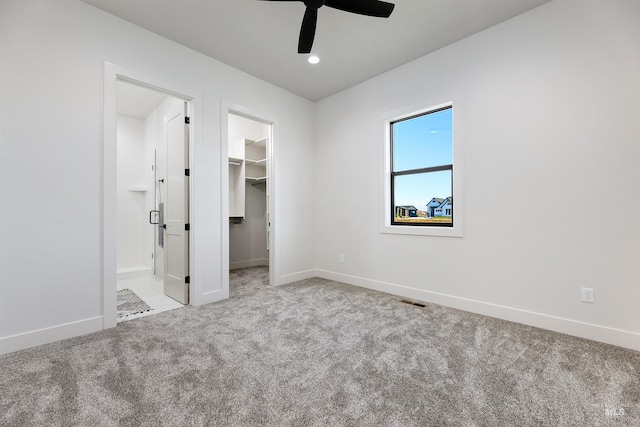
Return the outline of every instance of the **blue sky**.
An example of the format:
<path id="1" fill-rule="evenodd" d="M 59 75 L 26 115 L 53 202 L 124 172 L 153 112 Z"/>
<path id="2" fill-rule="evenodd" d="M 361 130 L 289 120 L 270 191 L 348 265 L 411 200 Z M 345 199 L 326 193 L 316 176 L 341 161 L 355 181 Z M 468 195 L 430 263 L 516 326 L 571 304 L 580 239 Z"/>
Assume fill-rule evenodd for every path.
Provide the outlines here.
<path id="1" fill-rule="evenodd" d="M 393 167 L 394 171 L 452 164 L 452 108 L 394 124 L 393 135 L 394 140 Z M 433 197 L 444 198 L 452 196 L 451 183 L 451 170 L 415 175 L 408 175 L 396 177 L 395 193 L 395 205 L 413 205 L 419 209 L 425 210 L 425 206 Z"/>

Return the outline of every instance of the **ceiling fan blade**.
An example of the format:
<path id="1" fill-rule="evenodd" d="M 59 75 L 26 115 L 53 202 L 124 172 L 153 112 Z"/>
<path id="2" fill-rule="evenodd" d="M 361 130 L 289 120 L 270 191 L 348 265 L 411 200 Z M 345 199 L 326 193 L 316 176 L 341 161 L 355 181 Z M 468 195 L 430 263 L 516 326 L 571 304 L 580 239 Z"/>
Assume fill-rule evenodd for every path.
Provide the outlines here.
<path id="1" fill-rule="evenodd" d="M 353 13 L 370 16 L 388 18 L 391 14 L 395 6 L 394 4 L 383 1 L 375 0 L 326 0 L 323 5 L 333 8 Z"/>
<path id="2" fill-rule="evenodd" d="M 303 20 L 302 24 L 299 38 L 298 51 L 299 54 L 304 53 L 310 53 L 312 48 L 315 35 L 318 9 L 309 7 L 307 7 Z"/>

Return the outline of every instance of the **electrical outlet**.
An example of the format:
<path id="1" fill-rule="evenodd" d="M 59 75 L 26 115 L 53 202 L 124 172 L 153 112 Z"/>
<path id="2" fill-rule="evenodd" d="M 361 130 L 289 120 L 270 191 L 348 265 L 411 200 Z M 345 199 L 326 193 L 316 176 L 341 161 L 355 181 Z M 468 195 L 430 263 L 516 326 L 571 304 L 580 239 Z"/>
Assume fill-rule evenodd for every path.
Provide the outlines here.
<path id="1" fill-rule="evenodd" d="M 588 288 L 582 287 L 581 290 L 581 301 L 584 302 L 590 303 L 594 303 L 594 289 L 592 288 Z"/>
<path id="2" fill-rule="evenodd" d="M 339 261 L 340 263 L 344 263 L 345 262 L 345 258 L 343 254 L 340 254 L 339 257 Z"/>

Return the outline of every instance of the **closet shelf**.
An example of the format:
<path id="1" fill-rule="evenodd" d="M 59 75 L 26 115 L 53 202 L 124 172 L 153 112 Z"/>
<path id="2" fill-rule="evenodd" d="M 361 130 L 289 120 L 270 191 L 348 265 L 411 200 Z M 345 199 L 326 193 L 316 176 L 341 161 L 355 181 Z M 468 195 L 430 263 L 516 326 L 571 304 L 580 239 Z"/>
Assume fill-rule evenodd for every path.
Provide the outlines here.
<path id="1" fill-rule="evenodd" d="M 244 161 L 245 160 L 241 158 L 237 158 L 229 157 L 228 161 L 230 165 L 237 166 L 241 166 Z"/>
<path id="2" fill-rule="evenodd" d="M 258 184 L 265 183 L 267 179 L 267 177 L 266 176 L 260 177 L 254 177 L 246 176 L 246 181 L 250 182 L 252 184 Z"/>
<path id="3" fill-rule="evenodd" d="M 247 184 L 256 185 L 267 183 L 267 171 L 269 167 L 268 151 L 269 141 L 267 137 L 256 140 L 249 139 L 236 135 L 229 135 L 228 144 L 229 184 L 229 216 L 235 218 L 241 218 L 245 216 L 246 204 L 246 192 Z"/>
<path id="4" fill-rule="evenodd" d="M 267 159 L 261 159 L 255 160 L 246 158 L 245 161 L 247 165 L 261 165 L 259 164 L 265 165 L 267 161 Z"/>

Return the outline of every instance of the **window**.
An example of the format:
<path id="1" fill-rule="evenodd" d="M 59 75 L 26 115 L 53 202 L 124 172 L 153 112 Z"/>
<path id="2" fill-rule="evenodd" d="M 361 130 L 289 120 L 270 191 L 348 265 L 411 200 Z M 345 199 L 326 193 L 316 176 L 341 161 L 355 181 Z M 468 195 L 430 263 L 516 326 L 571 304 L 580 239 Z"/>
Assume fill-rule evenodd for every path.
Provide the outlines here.
<path id="1" fill-rule="evenodd" d="M 389 150 L 390 172 L 388 177 L 390 186 L 389 209 L 391 226 L 429 227 L 453 227 L 455 219 L 454 206 L 454 190 L 453 107 L 449 104 L 397 119 L 389 121 Z"/>

